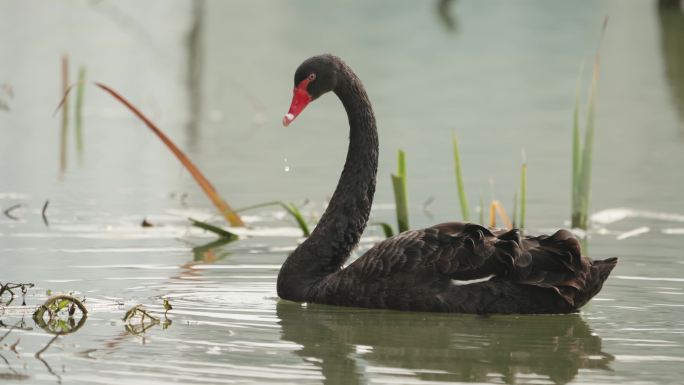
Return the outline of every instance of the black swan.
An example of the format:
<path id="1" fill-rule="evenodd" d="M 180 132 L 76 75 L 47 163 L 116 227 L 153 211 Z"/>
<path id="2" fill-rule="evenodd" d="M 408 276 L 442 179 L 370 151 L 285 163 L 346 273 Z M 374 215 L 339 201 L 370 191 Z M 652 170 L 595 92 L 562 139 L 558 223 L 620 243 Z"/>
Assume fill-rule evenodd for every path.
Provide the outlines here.
<path id="1" fill-rule="evenodd" d="M 597 294 L 617 262 L 617 258 L 595 261 L 581 255 L 579 243 L 569 230 L 561 230 L 550 236 L 522 236 L 519 230 L 491 230 L 476 224 L 455 222 L 439 224 L 425 229 L 407 231 L 377 244 L 344 269 L 343 264 L 359 241 L 367 223 L 374 195 L 378 156 L 378 138 L 373 110 L 362 83 L 346 63 L 336 56 L 326 54 L 309 58 L 300 65 L 294 76 L 294 93 L 290 109 L 282 121 L 285 126 L 289 125 L 308 104 L 326 92 L 333 91 L 341 101 L 347 113 L 350 127 L 350 136 L 346 162 L 337 186 L 326 210 L 311 235 L 286 259 L 278 275 L 277 286 L 278 296 L 287 300 L 343 306 L 418 311 L 473 313 L 531 314 L 575 312 Z M 487 279 L 476 283 L 457 282 L 477 279 Z"/>

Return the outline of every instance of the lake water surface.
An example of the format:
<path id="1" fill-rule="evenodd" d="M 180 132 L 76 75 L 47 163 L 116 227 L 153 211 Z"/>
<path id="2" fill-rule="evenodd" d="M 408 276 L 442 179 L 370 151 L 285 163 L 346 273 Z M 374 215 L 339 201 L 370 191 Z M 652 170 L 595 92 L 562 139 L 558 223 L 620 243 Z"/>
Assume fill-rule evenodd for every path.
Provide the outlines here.
<path id="1" fill-rule="evenodd" d="M 0 3 L 0 191 L 0 210 L 22 205 L 0 218 L 0 282 L 34 283 L 24 298 L 3 295 L 0 310 L 0 384 L 157 384 L 176 383 L 404 384 L 461 383 L 553 384 L 680 384 L 684 361 L 684 89 L 684 15 L 665 1 L 452 1 L 303 2 L 299 1 L 68 1 L 7 0 Z M 605 14 L 611 18 L 601 46 L 602 69 L 598 89 L 592 209 L 594 220 L 587 251 L 594 258 L 620 257 L 620 262 L 601 292 L 580 314 L 552 316 L 479 316 L 350 309 L 279 301 L 274 284 L 281 263 L 302 239 L 293 221 L 276 207 L 246 212 L 242 240 L 208 251 L 192 251 L 215 237 L 188 226 L 187 217 L 220 222 L 196 183 L 150 132 L 110 97 L 93 87 L 85 88 L 83 153 L 79 156 L 71 130 L 66 173 L 59 177 L 60 116 L 52 116 L 61 95 L 60 56 L 68 54 L 73 82 L 79 66 L 86 66 L 88 79 L 107 83 L 133 101 L 183 148 L 231 204 L 238 207 L 274 200 L 296 202 L 310 220 L 319 216 L 333 190 L 344 161 L 348 132 L 343 108 L 332 95 L 317 100 L 287 129 L 280 122 L 290 103 L 293 72 L 303 59 L 325 51 L 342 56 L 362 78 L 375 108 L 382 145 L 373 220 L 395 222 L 389 174 L 396 169 L 396 150 L 406 150 L 412 228 L 460 218 L 450 141 L 453 131 L 459 135 L 470 203 L 497 198 L 511 209 L 523 148 L 529 165 L 527 222 L 528 232 L 549 232 L 568 225 L 570 201 L 570 133 L 577 75 L 583 61 L 585 89 Z M 33 322 L 30 311 L 46 299 L 48 290 L 85 296 L 91 313 L 76 332 L 55 338 Z M 122 319 L 126 310 L 139 303 L 160 316 L 163 297 L 171 301 L 170 324 L 127 325 Z M 380 230 L 367 229 L 359 253 L 383 237 Z M 48 227 L 40 214 L 46 199 Z M 143 217 L 157 226 L 141 228 Z"/>

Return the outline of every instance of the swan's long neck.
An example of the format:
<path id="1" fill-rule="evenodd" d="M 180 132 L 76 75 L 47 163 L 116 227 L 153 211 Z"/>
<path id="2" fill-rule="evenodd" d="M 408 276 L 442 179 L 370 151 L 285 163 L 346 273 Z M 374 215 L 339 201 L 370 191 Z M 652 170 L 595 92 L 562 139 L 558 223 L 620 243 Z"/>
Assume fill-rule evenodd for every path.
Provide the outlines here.
<path id="1" fill-rule="evenodd" d="M 342 102 L 347 112 L 350 128 L 349 146 L 346 161 L 339 182 L 326 210 L 310 237 L 297 248 L 288 258 L 281 269 L 278 279 L 278 293 L 281 298 L 305 302 L 310 287 L 329 274 L 339 270 L 359 241 L 368 221 L 375 189 L 375 183 L 378 161 L 378 139 L 374 115 L 367 95 L 360 81 L 347 66 L 343 66 L 340 72 L 341 77 L 334 91 Z"/>

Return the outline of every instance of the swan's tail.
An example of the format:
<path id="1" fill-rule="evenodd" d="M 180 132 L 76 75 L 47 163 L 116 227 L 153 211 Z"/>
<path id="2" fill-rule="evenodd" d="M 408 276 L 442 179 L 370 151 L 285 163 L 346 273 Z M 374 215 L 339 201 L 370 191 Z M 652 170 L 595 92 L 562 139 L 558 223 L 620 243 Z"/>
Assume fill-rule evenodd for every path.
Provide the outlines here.
<path id="1" fill-rule="evenodd" d="M 617 258 L 595 261 L 581 254 L 580 243 L 569 230 L 560 230 L 550 236 L 526 237 L 520 242 L 521 248 L 519 256 L 515 259 L 514 282 L 545 288 L 553 290 L 562 297 L 572 310 L 578 310 L 600 291 L 604 282 L 618 262 Z M 507 233 L 498 235 L 500 240 L 506 238 Z"/>
<path id="2" fill-rule="evenodd" d="M 610 259 L 592 261 L 590 268 L 590 273 L 586 280 L 585 286 L 575 295 L 574 302 L 575 308 L 578 309 L 584 305 L 601 290 L 603 284 L 608 277 L 618 261 L 618 258 L 608 258 Z"/>

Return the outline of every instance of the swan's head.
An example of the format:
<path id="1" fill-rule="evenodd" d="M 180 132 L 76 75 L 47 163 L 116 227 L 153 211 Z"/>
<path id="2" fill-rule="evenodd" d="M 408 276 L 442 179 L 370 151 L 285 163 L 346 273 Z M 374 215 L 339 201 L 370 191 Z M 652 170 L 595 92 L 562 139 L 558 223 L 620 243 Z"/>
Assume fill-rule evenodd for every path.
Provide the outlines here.
<path id="1" fill-rule="evenodd" d="M 339 65 L 339 59 L 332 55 L 318 55 L 310 58 L 303 62 L 295 72 L 293 96 L 290 108 L 288 112 L 283 119 L 283 125 L 288 126 L 303 110 L 310 102 L 316 99 L 320 96 L 334 89 L 337 82 L 337 76 Z"/>

